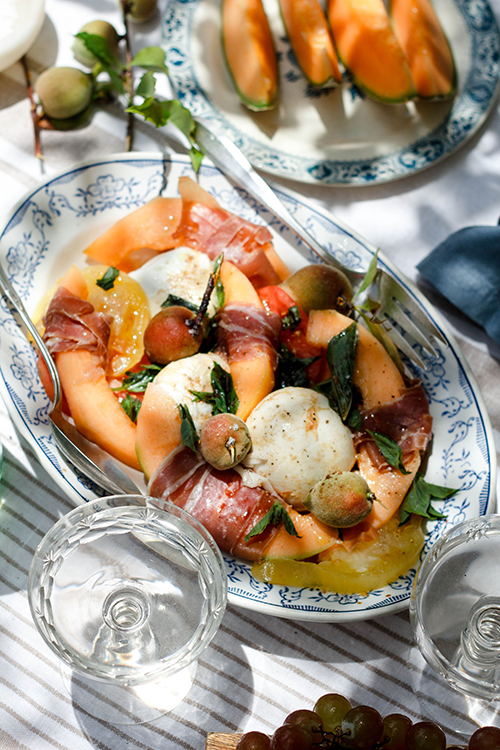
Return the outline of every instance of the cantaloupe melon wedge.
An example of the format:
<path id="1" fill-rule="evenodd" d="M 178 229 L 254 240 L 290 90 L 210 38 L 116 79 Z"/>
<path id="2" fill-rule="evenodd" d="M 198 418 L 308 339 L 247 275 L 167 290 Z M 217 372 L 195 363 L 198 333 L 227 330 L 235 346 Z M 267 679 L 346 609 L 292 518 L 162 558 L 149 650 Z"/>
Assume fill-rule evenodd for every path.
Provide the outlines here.
<path id="1" fill-rule="evenodd" d="M 172 397 L 167 394 L 162 386 L 152 382 L 147 386 L 137 420 L 136 445 L 136 455 L 141 468 L 148 480 L 161 463 L 175 448 L 181 444 L 181 421 L 177 405 Z"/>
<path id="2" fill-rule="evenodd" d="M 278 64 L 272 36 L 267 17 L 261 0 L 222 0 L 222 43 L 227 66 L 240 99 L 249 109 L 257 111 L 269 109 L 276 105 L 278 94 Z"/>
<path id="3" fill-rule="evenodd" d="M 359 338 L 357 354 L 355 361 L 354 382 L 361 392 L 364 409 L 368 409 L 380 404 L 388 402 L 398 397 L 400 389 L 405 385 L 400 372 L 388 353 L 380 342 L 363 326 L 358 326 Z M 310 311 L 306 338 L 309 343 L 326 348 L 330 340 L 354 322 L 336 310 Z"/>
<path id="4" fill-rule="evenodd" d="M 338 538 L 337 530 L 322 523 L 311 514 L 302 515 L 292 508 L 287 508 L 288 512 L 296 530 L 298 537 L 289 534 L 282 525 L 274 538 L 264 551 L 262 559 L 266 560 L 278 558 L 299 560 L 311 557 L 332 546 Z"/>
<path id="5" fill-rule="evenodd" d="M 166 198 L 159 196 L 127 215 L 116 223 L 94 241 L 85 251 L 88 257 L 107 266 L 113 266 L 126 272 L 136 269 L 137 264 L 130 260 L 133 253 L 141 253 L 145 247 L 150 253 L 170 249 L 176 246 L 173 236 L 181 218 L 182 208 L 182 198 Z M 141 258 L 141 262 L 148 258 Z"/>
<path id="6" fill-rule="evenodd" d="M 312 85 L 318 87 L 341 84 L 342 78 L 335 50 L 324 12 L 318 0 L 279 0 L 280 9 L 286 32 L 298 62 L 305 76 Z"/>
<path id="7" fill-rule="evenodd" d="M 415 97 L 415 87 L 409 66 L 403 51 L 394 34 L 383 0 L 328 0 L 328 18 L 339 58 L 349 72 L 355 84 L 370 97 L 385 103 L 394 103 L 407 102 Z"/>
<path id="8" fill-rule="evenodd" d="M 266 354 L 261 354 L 250 359 L 240 359 L 229 364 L 235 390 L 239 399 L 239 406 L 236 414 L 244 420 L 248 417 L 254 407 L 267 395 L 272 391 L 275 383 L 274 372 L 271 360 Z M 265 310 L 257 292 L 247 277 L 235 266 L 231 263 L 224 261 L 221 267 L 220 278 L 224 288 L 225 304 L 248 305 L 253 306 L 260 310 Z"/>
<path id="9" fill-rule="evenodd" d="M 361 392 L 363 408 L 369 409 L 398 398 L 405 385 L 399 369 L 379 341 L 364 326 L 358 325 L 359 338 L 354 369 L 354 383 Z M 404 498 L 420 465 L 421 459 L 418 450 L 407 459 L 405 467 L 410 473 L 404 474 L 397 470 L 381 471 L 373 465 L 368 454 L 361 446 L 357 452 L 358 467 L 377 499 L 370 514 L 367 519 L 375 528 L 379 528 L 395 514 Z M 326 348 L 330 340 L 354 321 L 334 310 L 322 311 L 311 311 L 306 335 L 309 342 Z"/>
<path id="10" fill-rule="evenodd" d="M 55 355 L 55 363 L 60 376 L 62 388 L 72 417 L 78 430 L 86 437 L 115 458 L 134 469 L 140 469 L 135 452 L 136 427 L 123 410 L 110 387 L 100 360 L 95 354 L 84 350 L 60 352 Z"/>
<path id="11" fill-rule="evenodd" d="M 453 55 L 448 41 L 430 0 L 390 0 L 389 10 L 396 36 L 407 58 L 415 85 L 417 95 L 421 99 L 449 99 L 456 93 L 457 75 Z"/>

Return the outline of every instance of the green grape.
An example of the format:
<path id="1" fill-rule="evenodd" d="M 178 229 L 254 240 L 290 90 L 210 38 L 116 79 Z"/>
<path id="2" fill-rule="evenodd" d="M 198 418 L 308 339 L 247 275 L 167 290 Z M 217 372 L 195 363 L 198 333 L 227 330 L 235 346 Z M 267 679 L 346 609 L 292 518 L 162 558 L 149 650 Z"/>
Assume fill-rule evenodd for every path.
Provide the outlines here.
<path id="1" fill-rule="evenodd" d="M 311 750 L 312 746 L 312 739 L 310 733 L 298 725 L 292 724 L 285 724 L 275 730 L 271 738 L 270 750 Z"/>
<path id="2" fill-rule="evenodd" d="M 255 731 L 244 733 L 237 743 L 236 750 L 269 750 L 270 746 L 270 737 L 262 732 Z"/>
<path id="3" fill-rule="evenodd" d="M 388 738 L 387 743 L 383 746 L 385 750 L 405 750 L 405 740 L 408 729 L 412 726 L 412 721 L 408 717 L 397 713 L 386 715 L 383 721 L 383 736 Z"/>
<path id="4" fill-rule="evenodd" d="M 327 732 L 333 732 L 340 726 L 345 715 L 351 708 L 350 702 L 343 695 L 333 693 L 323 695 L 317 700 L 313 710 L 321 718 L 323 725 L 323 729 Z"/>
<path id="5" fill-rule="evenodd" d="M 323 736 L 322 727 L 322 721 L 319 715 L 313 711 L 305 709 L 300 709 L 293 712 L 286 717 L 283 724 L 292 724 L 300 726 L 310 734 L 312 739 L 313 743 L 320 742 Z"/>
<path id="6" fill-rule="evenodd" d="M 474 732 L 469 741 L 468 746 L 469 750 L 498 750 L 500 747 L 500 728 L 491 726 L 490 726 L 480 728 Z"/>
<path id="7" fill-rule="evenodd" d="M 423 721 L 412 725 L 407 732 L 405 750 L 445 750 L 446 746 L 446 738 L 444 732 L 438 725 L 433 722 L 427 721 Z"/>
<path id="8" fill-rule="evenodd" d="M 357 706 L 346 713 L 342 721 L 341 726 L 344 742 L 347 747 L 356 748 L 356 750 L 372 750 L 373 746 L 381 739 L 383 731 L 383 720 L 379 712 L 375 709 L 369 706 Z"/>

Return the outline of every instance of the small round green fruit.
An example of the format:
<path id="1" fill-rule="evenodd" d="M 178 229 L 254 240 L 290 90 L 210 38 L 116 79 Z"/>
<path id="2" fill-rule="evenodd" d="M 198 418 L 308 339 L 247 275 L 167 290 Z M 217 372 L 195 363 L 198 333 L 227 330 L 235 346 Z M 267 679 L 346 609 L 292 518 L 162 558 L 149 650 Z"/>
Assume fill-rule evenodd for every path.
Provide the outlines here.
<path id="1" fill-rule="evenodd" d="M 321 521 L 330 526 L 338 528 L 345 528 L 353 526 L 364 520 L 372 510 L 374 497 L 362 475 L 352 472 L 345 472 L 337 472 L 327 476 L 313 487 L 304 502 L 305 506 Z"/>
<path id="2" fill-rule="evenodd" d="M 91 76 L 77 68 L 69 67 L 50 67 L 40 74 L 35 83 L 35 91 L 42 105 L 44 113 L 48 118 L 61 119 L 71 118 L 85 110 L 91 102 L 93 94 L 93 81 Z"/>
<path id="3" fill-rule="evenodd" d="M 85 24 L 81 29 L 79 33 L 84 32 L 104 38 L 108 44 L 110 50 L 113 55 L 117 55 L 119 40 L 119 36 L 113 25 L 103 20 L 95 20 Z M 78 62 L 86 67 L 91 68 L 98 62 L 96 57 L 89 51 L 81 39 L 75 38 L 72 48 L 73 54 L 75 58 Z"/>
<path id="4" fill-rule="evenodd" d="M 216 469 L 225 470 L 232 468 L 242 461 L 251 449 L 251 438 L 247 425 L 242 419 L 231 413 L 222 413 L 211 416 L 203 425 L 200 432 L 200 450 L 204 459 Z"/>
<path id="5" fill-rule="evenodd" d="M 336 309 L 344 309 L 347 303 L 351 302 L 353 293 L 351 284 L 343 272 L 331 266 L 312 264 L 301 269 L 294 273 L 279 285 L 296 301 L 299 307 L 308 315 L 311 310 Z"/>
<path id="6" fill-rule="evenodd" d="M 157 0 L 130 0 L 129 6 L 130 4 L 129 16 L 132 21 L 139 23 L 145 22 L 151 19 L 155 14 L 157 6 Z"/>

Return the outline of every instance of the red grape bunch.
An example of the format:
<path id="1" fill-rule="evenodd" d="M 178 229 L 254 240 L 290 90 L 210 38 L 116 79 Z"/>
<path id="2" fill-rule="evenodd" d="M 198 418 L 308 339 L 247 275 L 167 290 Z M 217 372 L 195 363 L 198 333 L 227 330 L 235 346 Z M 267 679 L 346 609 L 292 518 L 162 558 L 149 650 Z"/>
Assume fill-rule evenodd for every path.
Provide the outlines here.
<path id="1" fill-rule="evenodd" d="M 341 747 L 357 750 L 500 750 L 500 728 L 492 727 L 478 728 L 470 738 L 467 745 L 447 745 L 445 734 L 439 725 L 431 721 L 412 722 L 410 718 L 402 714 L 392 713 L 383 718 L 377 710 L 369 706 L 354 706 L 341 694 L 329 693 L 320 697 L 312 710 L 303 709 L 295 710 L 286 717 L 282 725 L 270 736 L 258 731 L 247 732 L 239 739 L 236 750 L 336 750 Z"/>

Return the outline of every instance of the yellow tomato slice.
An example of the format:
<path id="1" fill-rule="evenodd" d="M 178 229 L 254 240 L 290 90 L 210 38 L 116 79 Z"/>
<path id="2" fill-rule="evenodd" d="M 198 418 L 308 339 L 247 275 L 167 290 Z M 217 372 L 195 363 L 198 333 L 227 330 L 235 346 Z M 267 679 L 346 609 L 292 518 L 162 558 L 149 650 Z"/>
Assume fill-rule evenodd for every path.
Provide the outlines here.
<path id="1" fill-rule="evenodd" d="M 141 286 L 126 273 L 121 272 L 115 280 L 111 289 L 105 291 L 95 283 L 103 277 L 108 267 L 104 265 L 95 265 L 84 269 L 83 273 L 88 285 L 88 300 L 94 307 L 96 311 L 109 314 L 113 319 L 108 347 L 108 363 L 106 373 L 108 377 L 119 377 L 139 362 L 144 354 L 143 335 L 150 318 L 149 303 L 146 295 Z"/>
<path id="2" fill-rule="evenodd" d="M 422 518 L 413 515 L 405 526 L 398 526 L 398 518 L 394 517 L 379 531 L 375 539 L 358 542 L 350 552 L 342 543 L 336 544 L 318 556 L 319 562 L 308 562 L 286 559 L 269 560 L 255 563 L 252 568 L 252 575 L 262 582 L 291 586 L 318 588 L 343 594 L 363 594 L 382 587 L 395 580 L 405 573 L 416 564 L 424 544 L 424 532 L 422 528 Z"/>

